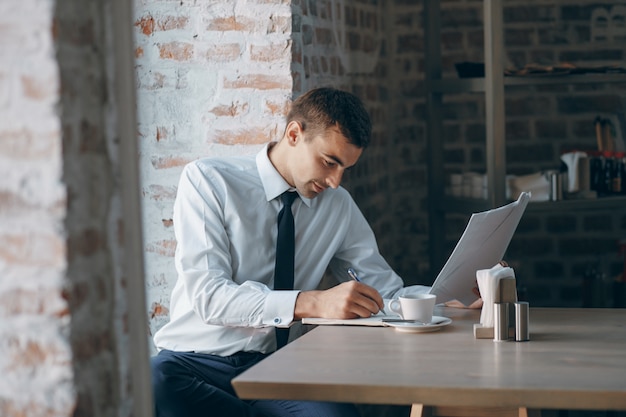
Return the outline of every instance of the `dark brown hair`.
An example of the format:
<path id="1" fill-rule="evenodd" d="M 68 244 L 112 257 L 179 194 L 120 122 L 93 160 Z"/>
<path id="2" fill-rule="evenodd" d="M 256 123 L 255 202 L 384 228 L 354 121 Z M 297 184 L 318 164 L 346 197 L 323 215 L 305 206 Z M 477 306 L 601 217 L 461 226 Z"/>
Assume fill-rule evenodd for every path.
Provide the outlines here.
<path id="1" fill-rule="evenodd" d="M 311 90 L 302 95 L 295 100 L 287 117 L 287 122 L 296 121 L 300 123 L 303 130 L 313 136 L 322 133 L 331 127 L 336 126 L 349 142 L 361 148 L 367 148 L 371 137 L 371 120 L 360 99 L 353 94 L 333 88 L 325 87 Z"/>

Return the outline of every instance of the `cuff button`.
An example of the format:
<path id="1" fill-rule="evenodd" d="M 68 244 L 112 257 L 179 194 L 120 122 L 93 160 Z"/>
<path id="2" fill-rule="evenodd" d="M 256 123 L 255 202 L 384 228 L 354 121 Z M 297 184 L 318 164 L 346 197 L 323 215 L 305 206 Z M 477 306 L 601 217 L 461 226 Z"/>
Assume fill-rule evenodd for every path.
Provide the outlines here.
<path id="1" fill-rule="evenodd" d="M 282 323 L 280 322 L 282 321 L 280 317 L 276 317 L 277 318 L 274 318 L 273 322 L 276 324 Z"/>

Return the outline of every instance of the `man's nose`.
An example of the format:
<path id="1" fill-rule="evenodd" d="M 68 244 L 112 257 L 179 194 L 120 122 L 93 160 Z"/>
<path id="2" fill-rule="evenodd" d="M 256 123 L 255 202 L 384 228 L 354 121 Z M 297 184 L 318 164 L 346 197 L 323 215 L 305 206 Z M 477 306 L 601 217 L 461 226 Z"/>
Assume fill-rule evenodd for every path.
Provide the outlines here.
<path id="1" fill-rule="evenodd" d="M 326 181 L 328 186 L 334 189 L 336 189 L 340 184 L 342 179 L 343 171 L 343 170 L 338 169 L 332 173 L 327 176 Z"/>

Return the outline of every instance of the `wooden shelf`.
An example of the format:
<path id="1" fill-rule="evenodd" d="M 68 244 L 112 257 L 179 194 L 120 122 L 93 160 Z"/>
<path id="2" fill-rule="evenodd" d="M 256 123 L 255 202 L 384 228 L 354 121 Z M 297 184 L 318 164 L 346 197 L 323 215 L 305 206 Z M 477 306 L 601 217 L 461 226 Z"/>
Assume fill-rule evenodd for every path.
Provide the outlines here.
<path id="1" fill-rule="evenodd" d="M 603 74 L 592 73 L 588 74 L 562 75 L 528 76 L 512 76 L 504 77 L 504 86 L 530 86 L 553 85 L 597 83 L 626 83 L 626 74 L 616 73 L 609 73 Z M 452 78 L 447 79 L 432 80 L 427 83 L 423 82 L 419 87 L 420 93 L 424 94 L 433 93 L 440 93 L 444 94 L 453 93 L 485 93 L 485 78 L 469 78 L 459 79 Z"/>
<path id="2" fill-rule="evenodd" d="M 527 210 L 531 212 L 537 212 L 558 211 L 562 213 L 564 211 L 583 211 L 606 210 L 620 209 L 626 212 L 626 196 L 612 196 L 593 199 L 566 199 L 557 201 L 537 202 L 528 203 Z"/>
<path id="3" fill-rule="evenodd" d="M 626 212 L 626 196 L 611 196 L 593 199 L 567 199 L 556 201 L 543 201 L 539 202 L 531 201 L 526 208 L 527 212 L 570 211 L 583 211 L 606 210 L 621 209 Z M 475 199 L 449 196 L 445 196 L 439 203 L 438 210 L 449 213 L 470 214 L 487 210 L 492 208 L 487 200 L 483 199 Z"/>

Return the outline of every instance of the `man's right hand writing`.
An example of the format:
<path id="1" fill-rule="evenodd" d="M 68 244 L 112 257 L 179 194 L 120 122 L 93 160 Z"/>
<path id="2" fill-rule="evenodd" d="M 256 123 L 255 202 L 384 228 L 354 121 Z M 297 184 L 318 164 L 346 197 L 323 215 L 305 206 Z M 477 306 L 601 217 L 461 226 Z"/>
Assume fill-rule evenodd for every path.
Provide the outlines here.
<path id="1" fill-rule="evenodd" d="M 360 282 L 352 281 L 347 281 L 324 291 L 306 291 L 299 293 L 295 307 L 294 318 L 298 320 L 307 317 L 313 317 L 343 319 L 349 319 L 363 317 L 368 317 L 379 312 L 384 306 L 383 298 L 376 289 Z"/>

